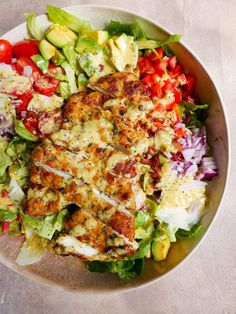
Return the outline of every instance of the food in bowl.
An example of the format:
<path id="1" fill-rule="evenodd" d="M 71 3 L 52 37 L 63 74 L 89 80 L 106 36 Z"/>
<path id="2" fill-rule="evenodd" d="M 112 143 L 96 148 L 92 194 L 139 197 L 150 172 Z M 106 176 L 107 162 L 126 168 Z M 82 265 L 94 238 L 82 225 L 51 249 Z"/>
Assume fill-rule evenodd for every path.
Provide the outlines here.
<path id="1" fill-rule="evenodd" d="M 42 31 L 34 14 L 27 15 L 27 25 L 31 38 L 12 44 L 5 40 L 0 40 L 1 161 L 0 165 L 1 185 L 1 201 L 0 217 L 2 233 L 13 235 L 24 235 L 25 241 L 16 260 L 20 266 L 38 262 L 48 249 L 62 255 L 74 255 L 84 261 L 90 271 L 117 273 L 123 279 L 129 279 L 142 273 L 145 258 L 153 258 L 157 263 L 165 260 L 172 243 L 179 239 L 195 237 L 202 229 L 199 223 L 206 204 L 206 181 L 217 175 L 216 163 L 210 153 L 204 123 L 207 116 L 208 104 L 200 104 L 194 92 L 195 76 L 185 73 L 168 44 L 179 40 L 180 36 L 173 35 L 163 40 L 148 39 L 144 31 L 136 22 L 128 24 L 112 21 L 102 30 L 92 30 L 89 23 L 58 8 L 47 6 L 47 14 L 52 24 L 46 31 Z"/>

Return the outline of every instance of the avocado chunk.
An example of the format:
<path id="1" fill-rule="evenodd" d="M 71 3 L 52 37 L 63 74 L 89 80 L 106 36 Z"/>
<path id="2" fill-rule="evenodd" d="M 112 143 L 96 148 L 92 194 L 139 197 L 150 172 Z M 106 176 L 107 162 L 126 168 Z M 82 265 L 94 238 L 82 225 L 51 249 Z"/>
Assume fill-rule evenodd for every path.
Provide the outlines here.
<path id="1" fill-rule="evenodd" d="M 107 41 L 109 37 L 109 33 L 107 31 L 103 31 L 97 30 L 99 31 L 87 31 L 83 32 L 84 35 L 94 40 L 100 45 L 105 44 L 103 43 Z"/>
<path id="2" fill-rule="evenodd" d="M 152 249 L 152 254 L 155 261 L 158 262 L 164 260 L 165 260 L 169 250 L 170 246 L 170 240 L 168 236 L 166 235 L 165 237 L 164 235 L 155 239 L 154 240 L 152 244 L 151 251 Z"/>
<path id="3" fill-rule="evenodd" d="M 52 62 L 57 66 L 62 64 L 65 60 L 66 59 L 64 55 L 57 49 L 56 48 L 55 54 L 52 58 Z"/>
<path id="4" fill-rule="evenodd" d="M 101 51 L 102 49 L 100 45 L 93 39 L 88 37 L 80 36 L 76 43 L 75 49 L 78 53 L 82 53 L 86 51 L 87 52 L 94 52 Z"/>
<path id="5" fill-rule="evenodd" d="M 123 34 L 117 38 L 116 37 L 112 38 L 108 41 L 108 45 L 110 49 L 111 53 L 111 60 L 114 65 L 118 71 L 133 71 L 137 64 L 138 58 L 138 48 L 137 44 L 134 40 L 134 37 L 130 36 L 125 35 L 127 34 Z"/>
<path id="6" fill-rule="evenodd" d="M 39 49 L 42 55 L 45 60 L 49 60 L 54 56 L 56 52 L 56 48 L 46 40 L 44 39 L 40 42 L 39 47 Z"/>
<path id="7" fill-rule="evenodd" d="M 77 38 L 76 34 L 68 28 L 65 26 L 64 26 L 57 24 L 53 24 L 49 29 L 46 34 L 46 38 L 55 46 L 59 48 L 61 48 L 70 42 L 75 42 Z"/>

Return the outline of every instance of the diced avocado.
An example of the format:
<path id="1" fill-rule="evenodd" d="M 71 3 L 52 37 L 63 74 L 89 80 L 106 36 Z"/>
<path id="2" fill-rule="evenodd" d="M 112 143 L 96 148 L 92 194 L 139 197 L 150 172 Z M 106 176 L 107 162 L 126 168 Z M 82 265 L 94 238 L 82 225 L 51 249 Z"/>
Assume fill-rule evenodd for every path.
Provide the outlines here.
<path id="1" fill-rule="evenodd" d="M 134 37 L 128 36 L 125 34 L 123 34 L 117 38 L 111 38 L 108 42 L 108 46 L 110 47 L 111 53 L 111 60 L 114 65 L 118 71 L 131 70 L 131 71 L 136 67 L 138 59 L 138 48 L 137 44 L 134 40 Z"/>
<path id="2" fill-rule="evenodd" d="M 39 47 L 39 49 L 42 55 L 45 60 L 49 60 L 54 56 L 56 52 L 56 48 L 46 40 L 44 39 L 40 42 Z"/>
<path id="3" fill-rule="evenodd" d="M 48 69 L 49 63 L 49 61 L 44 59 L 41 55 L 37 54 L 38 55 L 33 55 L 31 58 L 38 67 L 43 73 L 46 73 Z"/>
<path id="4" fill-rule="evenodd" d="M 103 31 L 97 30 L 99 31 L 87 31 L 83 32 L 84 35 L 94 40 L 100 45 L 101 45 L 108 40 L 109 36 L 109 33 L 107 31 Z"/>
<path id="5" fill-rule="evenodd" d="M 76 43 L 75 49 L 78 53 L 82 53 L 86 51 L 87 52 L 94 52 L 101 51 L 102 48 L 101 47 L 94 39 L 88 37 L 82 36 L 81 38 L 80 36 Z"/>
<path id="6" fill-rule="evenodd" d="M 168 236 L 166 235 L 165 237 L 164 235 L 155 239 L 154 240 L 151 248 L 153 257 L 156 262 L 160 261 L 165 260 L 169 250 L 170 246 L 170 240 Z"/>
<path id="7" fill-rule="evenodd" d="M 65 60 L 66 59 L 64 55 L 57 49 L 56 50 L 55 54 L 52 58 L 52 62 L 56 65 L 57 65 L 57 66 L 62 64 Z"/>
<path id="8" fill-rule="evenodd" d="M 88 79 L 84 73 L 80 73 L 78 76 L 78 85 L 79 91 L 84 91 L 86 90 L 86 86 L 88 82 Z"/>
<path id="9" fill-rule="evenodd" d="M 114 72 L 114 70 L 106 60 L 104 55 L 102 51 L 101 51 L 94 53 L 88 52 L 80 53 L 78 57 L 79 59 L 79 63 L 82 70 L 87 74 L 90 79 L 93 75 L 93 78 L 100 78 L 98 77 L 104 76 L 113 72 Z"/>
<path id="10" fill-rule="evenodd" d="M 77 37 L 75 33 L 65 26 L 64 26 L 57 24 L 53 24 L 49 29 L 46 34 L 46 38 L 54 45 L 59 48 L 61 48 L 70 42 L 72 42 L 76 41 Z"/>

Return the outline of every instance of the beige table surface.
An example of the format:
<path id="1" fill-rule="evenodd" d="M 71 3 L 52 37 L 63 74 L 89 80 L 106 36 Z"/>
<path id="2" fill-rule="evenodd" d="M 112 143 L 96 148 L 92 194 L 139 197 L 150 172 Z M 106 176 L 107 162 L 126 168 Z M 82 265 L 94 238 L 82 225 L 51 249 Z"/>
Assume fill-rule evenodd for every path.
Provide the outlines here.
<path id="1" fill-rule="evenodd" d="M 42 286 L 14 273 L 0 264 L 0 314 L 22 313 L 26 314 L 63 313 L 113 313 L 149 313 L 236 313 L 236 179 L 236 170 L 235 163 L 232 163 L 231 176 L 228 189 L 218 218 L 206 240 L 200 246 L 193 256 L 189 259 L 175 271 L 157 283 L 130 293 L 105 296 L 79 295 L 68 293 Z M 46 3 L 62 6 L 91 3 L 98 4 L 108 4 L 134 10 L 151 18 L 164 25 L 172 31 L 183 35 L 183 41 L 189 45 L 199 56 L 207 66 L 223 96 L 229 117 L 232 143 L 236 143 L 236 16 L 236 0 L 136 0 L 86 1 L 60 0 L 56 1 L 38 0 L 0 0 L 0 35 L 23 21 L 23 13 L 34 11 L 42 14 Z M 232 144 L 232 160 L 236 160 L 235 144 Z"/>

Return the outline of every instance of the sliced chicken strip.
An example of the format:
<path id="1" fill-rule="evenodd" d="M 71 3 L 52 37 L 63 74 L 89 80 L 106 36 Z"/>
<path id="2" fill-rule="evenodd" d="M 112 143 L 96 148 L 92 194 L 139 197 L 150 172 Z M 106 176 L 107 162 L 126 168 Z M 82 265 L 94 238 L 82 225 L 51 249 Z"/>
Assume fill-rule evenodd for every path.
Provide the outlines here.
<path id="1" fill-rule="evenodd" d="M 52 144 L 46 144 L 37 147 L 32 154 L 33 161 L 41 163 L 61 171 L 64 171 L 75 178 L 79 179 L 110 196 L 127 208 L 136 211 L 145 205 L 145 194 L 137 181 L 135 164 L 132 164 L 128 157 L 120 152 L 113 151 L 106 149 L 101 150 L 92 145 L 89 149 L 89 151 L 79 155 L 68 151 L 62 148 Z M 44 184 L 40 177 L 39 184 Z M 34 177 L 36 176 L 34 172 L 33 182 L 36 183 Z"/>

